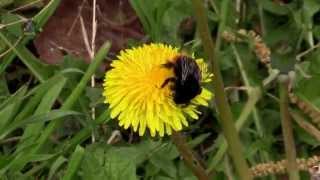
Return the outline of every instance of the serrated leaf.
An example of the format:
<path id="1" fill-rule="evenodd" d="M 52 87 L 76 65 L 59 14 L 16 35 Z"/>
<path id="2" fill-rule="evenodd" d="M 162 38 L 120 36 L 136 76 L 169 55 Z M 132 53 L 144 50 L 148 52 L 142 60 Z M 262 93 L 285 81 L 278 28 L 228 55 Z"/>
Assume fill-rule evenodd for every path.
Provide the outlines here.
<path id="1" fill-rule="evenodd" d="M 166 154 L 155 153 L 150 159 L 150 162 L 155 166 L 159 168 L 166 174 L 170 177 L 172 178 L 176 178 L 177 174 L 177 170 L 172 160 L 168 158 Z"/>
<path id="2" fill-rule="evenodd" d="M 139 153 L 135 147 L 113 147 L 108 145 L 102 144 L 94 144 L 88 148 L 84 157 L 83 164 L 82 162 L 81 169 L 82 173 L 80 173 L 83 179 L 87 179 L 92 180 L 101 178 L 117 180 L 127 179 L 128 180 L 137 180 L 136 171 L 137 162 L 136 158 L 142 158 Z"/>

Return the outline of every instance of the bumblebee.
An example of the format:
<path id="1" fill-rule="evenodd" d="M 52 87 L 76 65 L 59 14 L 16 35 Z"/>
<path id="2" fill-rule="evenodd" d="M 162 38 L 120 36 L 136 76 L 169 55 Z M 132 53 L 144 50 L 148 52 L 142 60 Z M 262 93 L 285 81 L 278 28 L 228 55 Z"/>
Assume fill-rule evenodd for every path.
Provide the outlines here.
<path id="1" fill-rule="evenodd" d="M 161 89 L 170 83 L 168 82 L 172 82 L 170 87 L 173 92 L 173 99 L 176 104 L 189 104 L 192 99 L 196 96 L 200 94 L 202 90 L 200 82 L 201 80 L 201 73 L 200 69 L 198 65 L 194 59 L 185 55 L 181 55 L 177 56 L 171 61 L 165 64 L 163 64 L 163 67 L 173 69 L 174 75 L 174 77 L 170 77 L 165 80 L 161 86 Z"/>

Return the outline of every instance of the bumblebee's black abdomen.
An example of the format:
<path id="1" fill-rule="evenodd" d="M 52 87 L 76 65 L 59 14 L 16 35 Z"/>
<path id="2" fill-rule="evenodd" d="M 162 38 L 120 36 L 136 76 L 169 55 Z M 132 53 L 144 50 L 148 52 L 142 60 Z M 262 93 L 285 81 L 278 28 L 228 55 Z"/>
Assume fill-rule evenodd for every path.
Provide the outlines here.
<path id="1" fill-rule="evenodd" d="M 199 82 L 194 78 L 191 77 L 187 79 L 184 84 L 182 84 L 178 82 L 177 81 L 175 85 L 174 102 L 177 104 L 187 104 L 196 96 L 201 93 L 201 88 Z"/>
<path id="2" fill-rule="evenodd" d="M 201 93 L 201 88 L 200 81 L 201 77 L 200 70 L 195 60 L 187 56 L 178 56 L 174 64 L 175 83 L 174 84 L 174 102 L 177 104 L 187 104 L 196 96 Z"/>

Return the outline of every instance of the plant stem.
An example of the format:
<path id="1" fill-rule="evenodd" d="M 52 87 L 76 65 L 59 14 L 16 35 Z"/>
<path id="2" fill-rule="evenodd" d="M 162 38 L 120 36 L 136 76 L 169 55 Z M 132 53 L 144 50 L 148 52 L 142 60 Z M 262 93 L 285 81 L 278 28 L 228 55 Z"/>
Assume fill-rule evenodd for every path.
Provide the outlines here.
<path id="1" fill-rule="evenodd" d="M 215 94 L 215 101 L 219 117 L 220 122 L 225 136 L 229 146 L 228 150 L 233 160 L 236 169 L 241 179 L 246 180 L 252 179 L 247 163 L 242 154 L 243 151 L 239 136 L 238 135 L 234 123 L 231 110 L 226 98 L 224 90 L 224 86 L 222 78 L 219 67 L 218 61 L 214 61 L 214 47 L 209 30 L 207 17 L 206 12 L 201 0 L 192 0 L 195 16 L 197 21 L 200 35 L 204 48 L 205 52 L 207 55 L 211 64 L 215 78 L 214 90 Z M 229 0 L 223 0 L 222 3 L 221 16 L 219 28 L 219 34 L 221 34 L 225 26 L 229 3 Z M 220 50 L 221 38 L 218 38 L 219 41 L 217 42 L 216 53 Z"/>
<path id="2" fill-rule="evenodd" d="M 231 44 L 232 49 L 235 56 L 236 61 L 239 67 L 239 70 L 241 74 L 245 87 L 250 88 L 252 88 L 252 86 L 250 82 L 247 74 L 243 64 L 239 53 L 237 49 L 234 44 Z M 261 122 L 261 120 L 258 114 L 259 114 L 257 109 L 254 105 L 252 112 L 253 117 L 259 136 L 262 137 L 264 136 L 264 131 L 260 122 Z M 249 96 L 249 92 L 247 91 L 246 91 L 248 96 Z"/>
<path id="3" fill-rule="evenodd" d="M 261 90 L 259 89 L 254 89 L 249 91 L 249 98 L 245 105 L 244 106 L 240 115 L 237 119 L 235 124 L 237 131 L 240 131 L 245 124 L 249 119 L 250 118 L 248 118 L 256 104 L 261 97 Z M 214 168 L 220 164 L 223 158 L 228 147 L 228 145 L 223 135 L 221 133 L 216 140 L 216 146 L 218 149 L 208 166 L 207 171 L 208 172 L 212 172 Z"/>
<path id="4" fill-rule="evenodd" d="M 292 110 L 290 110 L 290 114 L 294 121 L 303 129 L 309 134 L 315 138 L 316 140 L 320 142 L 320 132 L 317 127 L 316 127 L 312 124 L 310 123 L 306 120 L 304 118 L 301 114 L 296 111 Z"/>
<path id="5" fill-rule="evenodd" d="M 280 107 L 281 119 L 283 135 L 284 140 L 285 150 L 287 161 L 287 168 L 289 175 L 289 179 L 292 180 L 298 180 L 299 176 L 298 169 L 296 161 L 296 154 L 295 143 L 294 143 L 292 127 L 290 115 L 289 110 L 288 86 L 289 80 L 289 79 L 287 75 L 280 75 L 278 79 L 279 83 L 280 99 Z"/>
<path id="6" fill-rule="evenodd" d="M 196 159 L 191 149 L 189 148 L 185 139 L 179 132 L 173 132 L 173 135 L 172 133 L 171 138 L 173 142 L 176 146 L 185 163 L 192 171 L 195 176 L 200 180 L 209 180 L 209 178 L 207 174 L 206 173 L 205 169 L 201 166 L 200 162 Z"/>

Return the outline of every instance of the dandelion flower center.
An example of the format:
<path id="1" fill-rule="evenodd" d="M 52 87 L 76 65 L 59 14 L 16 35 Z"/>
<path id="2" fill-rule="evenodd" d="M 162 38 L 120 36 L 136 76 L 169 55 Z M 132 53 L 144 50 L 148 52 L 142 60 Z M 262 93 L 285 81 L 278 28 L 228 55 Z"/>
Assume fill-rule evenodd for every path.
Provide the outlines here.
<path id="1" fill-rule="evenodd" d="M 174 103 L 172 95 L 172 90 L 169 85 L 161 87 L 165 80 L 174 76 L 173 70 L 162 66 L 170 61 L 180 54 L 177 48 L 162 44 L 152 44 L 122 51 L 115 61 L 110 65 L 114 68 L 107 72 L 105 78 L 103 95 L 106 103 L 110 104 L 111 112 L 111 117 L 119 119 L 119 125 L 126 129 L 132 127 L 134 131 L 139 131 L 139 135 L 143 135 L 148 128 L 152 137 L 158 133 L 161 137 L 165 134 L 171 134 L 172 130 L 177 131 L 181 130 L 183 126 L 188 126 L 187 117 L 194 119 L 198 119 L 199 111 L 195 108 L 200 105 L 208 106 L 207 101 L 211 98 L 212 94 L 209 90 L 202 88 L 202 92 L 192 100 L 190 104 L 184 107 L 179 106 Z M 207 82 L 210 77 L 205 68 L 201 68 L 205 62 L 197 59 L 200 69 L 205 69 L 201 73 L 207 78 L 203 80 Z"/>

